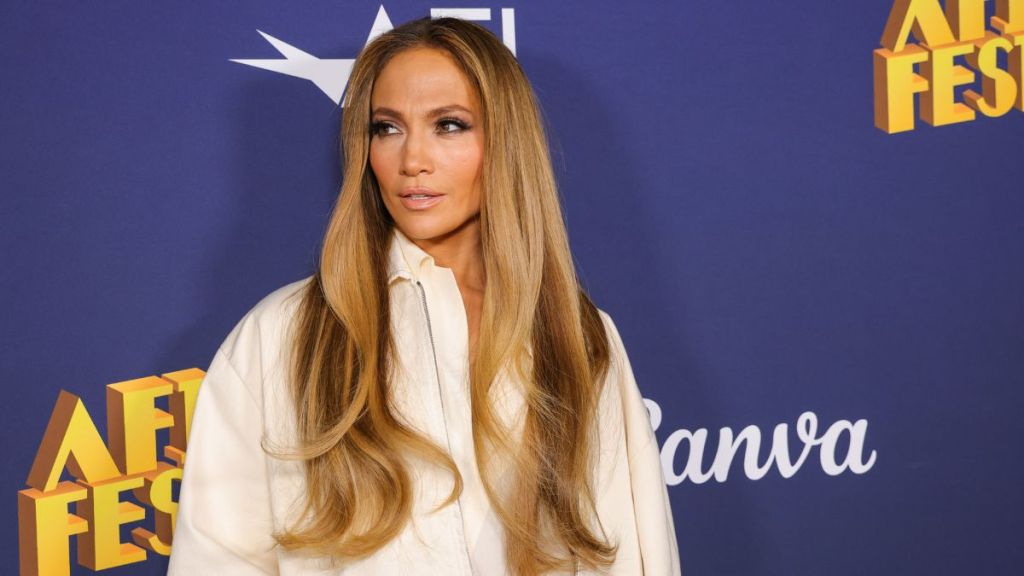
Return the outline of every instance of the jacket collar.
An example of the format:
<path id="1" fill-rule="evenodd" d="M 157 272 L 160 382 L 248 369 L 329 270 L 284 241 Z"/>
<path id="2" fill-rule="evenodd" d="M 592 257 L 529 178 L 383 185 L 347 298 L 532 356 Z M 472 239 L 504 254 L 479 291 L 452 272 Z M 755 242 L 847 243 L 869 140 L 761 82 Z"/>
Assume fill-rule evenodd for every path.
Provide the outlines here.
<path id="1" fill-rule="evenodd" d="M 390 242 L 388 253 L 388 281 L 389 285 L 398 278 L 404 278 L 416 282 L 425 272 L 434 267 L 434 259 L 402 233 L 397 227 L 392 227 L 393 232 Z"/>

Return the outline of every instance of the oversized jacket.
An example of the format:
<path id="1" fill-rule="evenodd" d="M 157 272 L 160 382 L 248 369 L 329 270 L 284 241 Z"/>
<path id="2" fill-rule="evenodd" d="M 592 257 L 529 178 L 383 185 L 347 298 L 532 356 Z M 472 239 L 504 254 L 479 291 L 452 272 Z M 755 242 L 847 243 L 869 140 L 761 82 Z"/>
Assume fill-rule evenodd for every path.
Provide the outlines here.
<path id="1" fill-rule="evenodd" d="M 389 287 L 392 331 L 398 356 L 392 376 L 396 409 L 405 420 L 450 453 L 463 476 L 464 488 L 458 501 L 433 511 L 452 489 L 451 473 L 437 467 L 411 462 L 415 499 L 412 519 L 396 538 L 366 560 L 344 562 L 279 548 L 271 535 L 295 520 L 303 498 L 305 478 L 301 462 L 273 457 L 265 452 L 295 444 L 295 413 L 287 385 L 289 328 L 308 278 L 283 287 L 268 295 L 240 320 L 217 352 L 202 384 L 192 420 L 168 576 L 333 575 L 352 576 L 387 575 L 500 576 L 506 573 L 501 525 L 484 491 L 474 456 L 468 386 L 467 320 L 453 271 L 434 264 L 433 258 L 396 230 L 389 247 Z M 611 362 L 599 405 L 599 446 L 594 482 L 598 518 L 611 541 L 618 544 L 618 557 L 608 573 L 625 576 L 671 576 L 680 572 L 673 521 L 654 436 L 622 342 L 610 316 L 600 312 L 610 341 Z M 495 383 L 497 410 L 513 425 L 524 404 L 515 384 L 505 375 Z"/>

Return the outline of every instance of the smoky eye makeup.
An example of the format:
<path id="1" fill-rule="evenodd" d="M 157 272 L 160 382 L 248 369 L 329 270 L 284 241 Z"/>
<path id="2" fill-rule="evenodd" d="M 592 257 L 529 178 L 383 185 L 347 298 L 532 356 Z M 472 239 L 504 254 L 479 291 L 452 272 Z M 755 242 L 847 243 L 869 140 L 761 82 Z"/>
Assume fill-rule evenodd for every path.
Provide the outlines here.
<path id="1" fill-rule="evenodd" d="M 389 134 L 387 131 L 395 126 L 390 122 L 384 121 L 372 121 L 370 124 L 370 134 L 373 136 L 385 136 Z"/>
<path id="2" fill-rule="evenodd" d="M 472 127 L 470 124 L 458 118 L 452 117 L 445 117 L 438 120 L 436 124 L 440 132 L 445 133 L 455 133 L 468 130 Z M 452 125 L 456 129 L 449 129 Z"/>
<path id="3" fill-rule="evenodd" d="M 445 117 L 438 119 L 435 123 L 435 130 L 441 134 L 455 134 L 473 129 L 471 123 L 456 117 Z M 369 129 L 371 136 L 385 136 L 395 133 L 391 131 L 398 128 L 390 121 L 379 120 L 370 122 Z"/>

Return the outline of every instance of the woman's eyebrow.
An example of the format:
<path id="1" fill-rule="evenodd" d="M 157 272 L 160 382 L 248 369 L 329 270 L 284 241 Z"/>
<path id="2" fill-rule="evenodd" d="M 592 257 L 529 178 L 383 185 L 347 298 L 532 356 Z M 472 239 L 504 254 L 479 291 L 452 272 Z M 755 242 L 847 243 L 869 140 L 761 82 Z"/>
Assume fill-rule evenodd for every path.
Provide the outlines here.
<path id="1" fill-rule="evenodd" d="M 471 115 L 473 113 L 467 108 L 457 104 L 453 104 L 437 108 L 436 108 L 427 113 L 426 117 L 433 118 L 450 114 L 457 111 L 461 111 Z"/>
<path id="2" fill-rule="evenodd" d="M 473 113 L 467 108 L 457 104 L 451 104 L 433 109 L 427 112 L 424 117 L 430 119 L 453 113 L 451 112 L 461 111 L 471 115 Z M 386 107 L 373 108 L 372 116 L 382 116 L 391 117 L 399 120 L 403 120 L 403 116 L 399 111 Z"/>

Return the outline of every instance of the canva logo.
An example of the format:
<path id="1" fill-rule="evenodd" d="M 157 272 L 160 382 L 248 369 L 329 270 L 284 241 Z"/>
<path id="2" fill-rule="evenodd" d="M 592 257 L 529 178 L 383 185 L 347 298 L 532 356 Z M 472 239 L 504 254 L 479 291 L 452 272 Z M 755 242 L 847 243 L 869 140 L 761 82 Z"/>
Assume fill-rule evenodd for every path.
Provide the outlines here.
<path id="1" fill-rule="evenodd" d="M 915 129 L 915 95 L 918 95 L 918 111 L 921 119 L 933 126 L 973 121 L 978 113 L 991 117 L 1003 116 L 1013 108 L 1024 112 L 1024 0 L 996 0 L 986 5 L 986 0 L 946 0 L 944 9 L 938 0 L 895 0 L 881 38 L 882 48 L 873 51 L 875 126 L 889 134 Z M 907 43 L 912 31 L 919 43 Z M 976 90 L 980 79 L 980 93 Z"/>
<path id="2" fill-rule="evenodd" d="M 684 429 L 675 430 L 666 437 L 661 447 L 661 462 L 666 484 L 675 486 L 686 481 L 696 484 L 702 484 L 713 479 L 718 482 L 726 482 L 738 452 L 743 449 L 742 470 L 749 480 L 762 479 L 774 466 L 783 478 L 791 478 L 804 464 L 816 448 L 820 465 L 825 474 L 836 476 L 848 470 L 855 474 L 865 474 L 875 465 L 877 453 L 872 449 L 865 459 L 864 453 L 868 421 L 863 419 L 852 422 L 840 419 L 821 431 L 816 413 L 808 411 L 798 416 L 794 430 L 798 443 L 791 448 L 789 424 L 783 422 L 775 426 L 764 462 L 760 461 L 764 435 L 758 426 L 749 425 L 736 434 L 729 426 L 719 429 L 717 447 L 709 463 L 705 457 L 709 430 L 702 428 L 692 431 Z M 649 412 L 652 427 L 656 432 L 662 423 L 662 410 L 654 400 L 644 399 Z M 688 450 L 681 454 L 681 448 L 685 442 Z M 845 450 L 840 450 L 840 443 L 845 439 Z M 678 465 L 683 457 L 682 470 Z"/>
<path id="3" fill-rule="evenodd" d="M 262 31 L 256 31 L 285 58 L 271 59 L 231 59 L 231 61 L 307 80 L 313 83 L 336 104 L 340 105 L 354 61 L 354 57 L 349 59 L 321 59 Z M 493 18 L 491 8 L 430 8 L 431 18 L 452 17 L 476 21 L 489 21 Z M 502 42 L 515 54 L 516 50 L 515 17 L 514 8 L 500 8 Z M 381 4 L 366 41 L 368 43 L 379 35 L 394 28 L 391 18 Z"/>

